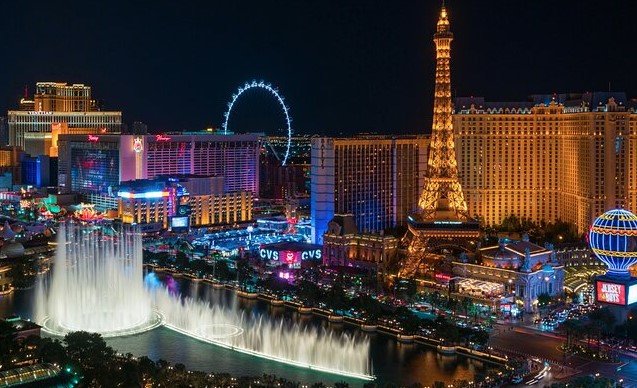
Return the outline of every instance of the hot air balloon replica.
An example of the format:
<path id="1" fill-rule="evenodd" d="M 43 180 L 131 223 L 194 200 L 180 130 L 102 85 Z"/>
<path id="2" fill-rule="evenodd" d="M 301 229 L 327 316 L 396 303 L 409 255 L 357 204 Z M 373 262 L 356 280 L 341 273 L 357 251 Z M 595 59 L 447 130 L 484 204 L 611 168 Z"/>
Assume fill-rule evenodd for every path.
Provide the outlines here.
<path id="1" fill-rule="evenodd" d="M 598 217 L 592 224 L 588 235 L 590 247 L 597 258 L 603 262 L 608 268 L 606 274 L 597 277 L 595 281 L 595 291 L 597 303 L 610 307 L 621 321 L 625 320 L 628 312 L 628 307 L 637 302 L 637 278 L 631 276 L 629 268 L 637 263 L 637 216 L 626 209 L 614 209 L 606 212 Z"/>

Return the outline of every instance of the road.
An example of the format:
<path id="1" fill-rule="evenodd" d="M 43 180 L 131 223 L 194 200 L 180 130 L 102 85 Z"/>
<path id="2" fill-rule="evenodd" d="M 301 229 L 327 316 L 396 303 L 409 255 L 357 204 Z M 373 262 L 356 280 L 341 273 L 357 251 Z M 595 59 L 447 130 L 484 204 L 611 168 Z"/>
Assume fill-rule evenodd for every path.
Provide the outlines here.
<path id="1" fill-rule="evenodd" d="M 543 386 L 557 380 L 561 380 L 580 375 L 589 375 L 597 373 L 607 377 L 624 380 L 624 386 L 637 386 L 637 360 L 624 355 L 620 356 L 621 362 L 612 364 L 593 361 L 575 356 L 566 357 L 559 347 L 563 343 L 563 339 L 555 334 L 542 332 L 525 327 L 501 325 L 496 325 L 488 345 L 495 349 L 514 355 L 524 356 L 529 359 L 536 357 L 551 362 L 551 369 L 544 379 L 540 380 L 535 386 Z"/>

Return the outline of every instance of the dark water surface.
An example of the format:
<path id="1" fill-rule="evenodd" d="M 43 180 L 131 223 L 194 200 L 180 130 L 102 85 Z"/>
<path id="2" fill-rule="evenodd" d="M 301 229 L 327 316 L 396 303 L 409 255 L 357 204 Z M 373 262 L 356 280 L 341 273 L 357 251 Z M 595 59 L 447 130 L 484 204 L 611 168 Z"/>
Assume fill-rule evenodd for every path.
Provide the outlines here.
<path id="1" fill-rule="evenodd" d="M 370 339 L 370 353 L 374 374 L 380 383 L 392 382 L 403 385 L 419 382 L 424 385 L 430 385 L 437 380 L 450 382 L 456 379 L 472 379 L 476 373 L 486 372 L 490 366 L 482 362 L 460 356 L 442 356 L 433 349 L 422 345 L 400 343 L 392 338 L 379 334 L 366 334 L 346 325 L 330 323 L 323 319 L 308 315 L 302 315 L 283 307 L 274 307 L 263 301 L 237 298 L 234 292 L 225 289 L 217 290 L 204 283 L 158 274 L 157 278 L 170 289 L 181 294 L 227 306 L 236 305 L 248 314 L 258 314 L 284 320 L 290 324 L 295 323 L 365 336 Z M 270 374 L 307 383 L 322 381 L 326 383 L 344 381 L 353 386 L 362 386 L 361 380 L 351 379 L 288 365 L 244 354 L 205 343 L 161 327 L 148 332 L 131 336 L 107 339 L 107 343 L 121 353 L 131 353 L 137 356 L 146 355 L 154 360 L 162 358 L 172 363 L 183 363 L 189 369 L 213 372 L 226 372 L 237 376 Z M 35 289 L 17 291 L 7 296 L 0 296 L 0 318 L 15 314 L 31 318 Z"/>

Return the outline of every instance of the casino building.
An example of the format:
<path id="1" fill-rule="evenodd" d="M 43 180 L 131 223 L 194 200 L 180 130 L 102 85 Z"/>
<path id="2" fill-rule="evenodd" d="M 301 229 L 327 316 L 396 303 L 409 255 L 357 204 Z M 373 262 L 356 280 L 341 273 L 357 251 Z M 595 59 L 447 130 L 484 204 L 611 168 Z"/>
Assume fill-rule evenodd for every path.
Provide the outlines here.
<path id="1" fill-rule="evenodd" d="M 101 111 L 98 105 L 91 95 L 91 87 L 83 84 L 71 84 L 52 82 L 37 82 L 33 100 L 25 98 L 21 99 L 19 110 L 8 110 L 9 145 L 21 147 L 25 152 L 34 156 L 41 155 L 56 156 L 49 153 L 49 148 L 54 136 L 52 128 L 56 126 L 63 126 L 65 133 L 115 133 L 121 131 L 121 112 L 115 111 Z"/>
<path id="2" fill-rule="evenodd" d="M 503 218 L 511 214 L 537 222 L 543 220 L 549 222 L 559 219 L 576 225 L 578 232 L 584 234 L 595 217 L 608 209 L 619 207 L 634 208 L 637 204 L 637 105 L 622 92 L 595 92 L 545 95 L 531 95 L 528 101 L 512 102 L 490 102 L 481 97 L 456 98 L 453 118 L 459 174 L 469 213 L 483 218 L 485 225 L 499 224 Z"/>
<path id="3" fill-rule="evenodd" d="M 267 262 L 268 266 L 274 268 L 278 277 L 288 280 L 293 280 L 295 276 L 295 271 L 301 268 L 308 263 L 312 263 L 317 264 L 321 262 L 322 252 L 320 245 L 310 244 L 299 242 L 288 241 L 262 245 L 259 250 L 259 257 L 263 260 Z"/>
<path id="4" fill-rule="evenodd" d="M 352 214 L 358 230 L 365 233 L 378 233 L 388 229 L 406 225 L 407 216 L 416 206 L 424 180 L 424 176 L 427 160 L 429 140 L 426 136 L 393 136 L 361 135 L 351 138 L 311 138 L 310 194 L 311 198 L 312 241 L 321 244 L 323 236 L 335 214 Z"/>
<path id="5" fill-rule="evenodd" d="M 336 214 L 328 224 L 328 229 L 323 236 L 323 251 L 322 256 L 323 264 L 327 266 L 345 266 L 371 269 L 384 273 L 391 264 L 397 259 L 399 240 L 391 235 L 359 233 L 355 223 L 353 215 L 349 214 L 342 215 Z"/>
<path id="6" fill-rule="evenodd" d="M 154 179 L 144 179 L 122 182 L 117 193 L 118 201 L 118 217 L 125 223 L 147 225 L 156 225 L 155 229 L 170 229 L 176 231 L 184 231 L 191 227 L 229 225 L 246 222 L 252 219 L 252 192 L 223 192 L 224 181 L 223 177 L 193 175 L 172 175 L 158 177 Z M 150 226 L 148 230 L 154 229 Z"/>
<path id="7" fill-rule="evenodd" d="M 112 135 L 108 134 L 74 135 L 60 135 L 58 140 L 59 156 L 58 180 L 61 188 L 74 191 L 108 192 L 108 188 L 117 186 L 118 182 L 138 179 L 152 179 L 161 175 L 195 174 L 197 175 L 224 176 L 224 192 L 246 191 L 258 195 L 258 176 L 259 136 L 251 134 L 232 135 L 204 134 L 156 135 Z"/>
<path id="8" fill-rule="evenodd" d="M 564 267 L 558 263 L 553 250 L 531 243 L 525 238 L 521 241 L 501 240 L 498 246 L 488 247 L 480 249 L 478 255 L 481 261 L 477 263 L 469 263 L 464 260 L 460 260 L 453 263 L 453 277 L 451 287 L 454 292 L 494 305 L 502 304 L 507 300 L 513 302 L 518 310 L 533 312 L 537 307 L 537 297 L 542 294 L 557 296 L 563 294 L 564 280 Z"/>

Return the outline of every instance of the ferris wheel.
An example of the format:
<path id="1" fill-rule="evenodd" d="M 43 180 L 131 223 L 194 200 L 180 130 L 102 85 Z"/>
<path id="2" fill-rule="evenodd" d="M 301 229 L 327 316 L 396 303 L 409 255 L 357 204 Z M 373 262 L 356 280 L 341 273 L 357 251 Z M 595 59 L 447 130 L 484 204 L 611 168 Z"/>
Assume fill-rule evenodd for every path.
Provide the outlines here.
<path id="1" fill-rule="evenodd" d="M 284 135 L 287 139 L 281 152 L 277 152 L 271 145 L 271 148 L 276 157 L 281 161 L 282 165 L 286 165 L 287 162 L 290 155 L 290 150 L 292 134 L 291 119 L 288 106 L 285 103 L 283 96 L 270 84 L 263 81 L 258 81 L 254 80 L 251 82 L 247 82 L 238 88 L 231 98 L 227 105 L 228 109 L 224 114 L 223 133 L 228 135 L 228 125 L 231 113 L 234 106 L 238 99 L 246 92 L 250 90 L 259 89 L 269 92 L 278 102 L 284 115 L 286 128 L 284 128 Z"/>

